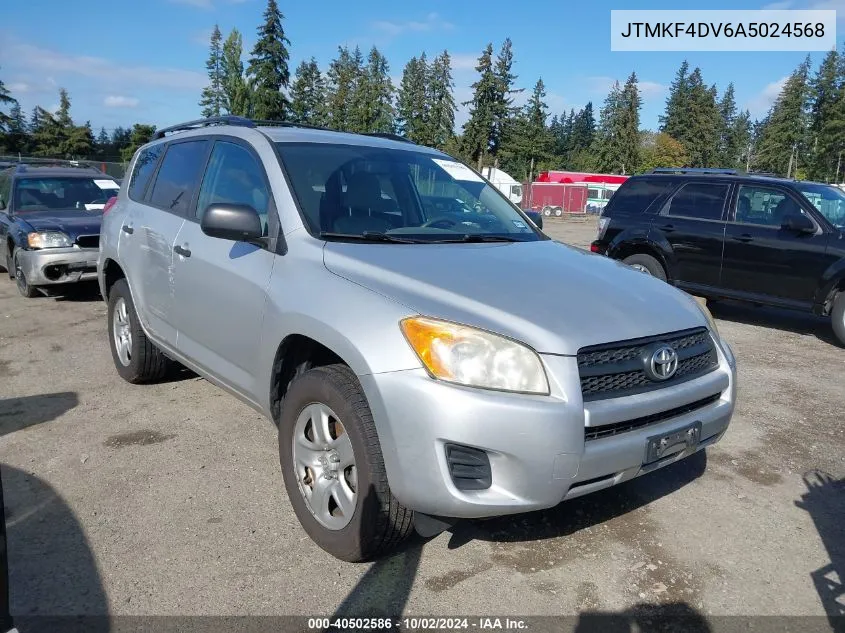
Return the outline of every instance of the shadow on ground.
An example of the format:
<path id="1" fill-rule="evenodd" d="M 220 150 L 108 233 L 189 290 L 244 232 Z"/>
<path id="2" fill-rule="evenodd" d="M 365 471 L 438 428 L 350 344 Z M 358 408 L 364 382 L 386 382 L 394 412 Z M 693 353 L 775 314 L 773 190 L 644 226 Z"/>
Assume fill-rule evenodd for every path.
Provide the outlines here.
<path id="1" fill-rule="evenodd" d="M 473 540 L 504 542 L 532 541 L 567 536 L 628 513 L 676 491 L 695 480 L 705 472 L 707 464 L 706 452 L 702 450 L 676 463 L 614 487 L 562 503 L 552 509 L 515 516 L 505 516 L 483 521 L 464 521 L 454 526 L 448 547 L 455 549 Z"/>
<path id="2" fill-rule="evenodd" d="M 8 559 L 11 612 L 20 633 L 36 633 L 66 630 L 71 621 L 51 621 L 50 616 L 104 615 L 108 613 L 108 603 L 92 552 L 79 521 L 70 507 L 48 483 L 19 469 L 1 465 Z M 94 633 L 109 631 L 108 621 L 94 619 L 85 622 L 85 630 Z"/>
<path id="3" fill-rule="evenodd" d="M 58 302 L 86 302 L 103 301 L 99 288 L 98 283 L 94 282 L 85 282 L 50 288 L 46 289 L 46 296 L 53 298 Z"/>
<path id="4" fill-rule="evenodd" d="M 845 627 L 845 519 L 845 479 L 836 480 L 829 474 L 819 471 L 811 471 L 803 476 L 807 491 L 795 505 L 808 512 L 826 549 L 830 563 L 813 572 L 811 576 L 821 601 L 834 629 L 838 626 Z"/>
<path id="5" fill-rule="evenodd" d="M 74 392 L 61 392 L 14 398 L 0 399 L 0 437 L 39 424 L 52 421 L 77 406 L 79 402 L 78 395 Z"/>
<path id="6" fill-rule="evenodd" d="M 766 327 L 803 335 L 811 334 L 823 342 L 836 346 L 840 345 L 833 333 L 829 319 L 801 312 L 764 306 L 756 307 L 750 304 L 728 301 L 708 301 L 707 306 L 715 318 L 736 323 Z"/>

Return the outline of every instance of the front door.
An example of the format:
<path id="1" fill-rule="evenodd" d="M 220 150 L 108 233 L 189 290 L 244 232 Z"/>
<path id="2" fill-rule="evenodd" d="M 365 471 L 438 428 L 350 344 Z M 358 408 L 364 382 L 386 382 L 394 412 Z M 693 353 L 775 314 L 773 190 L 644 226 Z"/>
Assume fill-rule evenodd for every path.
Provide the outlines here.
<path id="1" fill-rule="evenodd" d="M 260 335 L 267 290 L 276 256 L 264 247 L 207 236 L 201 231 L 200 222 L 204 211 L 211 203 L 249 205 L 258 211 L 264 226 L 264 235 L 279 228 L 266 175 L 258 158 L 248 146 L 232 141 L 217 140 L 214 145 L 201 186 L 195 213 L 185 222 L 176 239 L 175 287 L 177 300 L 175 311 L 178 331 L 178 351 L 250 399 L 259 400 L 261 391 L 270 388 L 265 377 L 257 378 L 256 362 L 259 357 Z"/>
<path id="2" fill-rule="evenodd" d="M 818 283 L 830 262 L 826 252 L 828 236 L 814 220 L 817 230 L 813 233 L 799 233 L 780 227 L 784 217 L 790 214 L 800 214 L 812 219 L 812 215 L 803 208 L 798 197 L 787 189 L 768 185 L 744 184 L 739 186 L 729 216 L 730 220 L 727 225 L 722 277 L 722 287 L 728 292 L 739 297 L 777 303 L 790 307 L 806 308 L 812 303 Z"/>

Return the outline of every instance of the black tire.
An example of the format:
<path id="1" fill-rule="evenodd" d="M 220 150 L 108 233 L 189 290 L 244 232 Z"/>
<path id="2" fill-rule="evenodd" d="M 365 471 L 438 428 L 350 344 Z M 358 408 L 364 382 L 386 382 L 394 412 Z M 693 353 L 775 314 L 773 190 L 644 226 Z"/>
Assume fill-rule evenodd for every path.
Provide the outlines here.
<path id="1" fill-rule="evenodd" d="M 18 265 L 18 255 L 21 249 L 16 249 L 13 254 L 12 265 L 13 275 L 15 279 L 16 285 L 19 292 L 23 297 L 32 298 L 42 295 L 36 287 L 30 285 L 23 272 Z"/>
<path id="2" fill-rule="evenodd" d="M 128 285 L 125 279 L 120 279 L 112 286 L 108 299 L 108 336 L 113 360 L 118 373 L 125 380 L 133 384 L 138 384 L 159 381 L 166 377 L 172 365 L 172 361 L 165 356 L 148 338 L 140 325 Z M 113 332 L 113 321 L 115 317 L 115 308 L 121 300 L 125 302 L 131 336 L 131 342 L 129 360 L 128 364 L 124 364 L 119 357 Z"/>
<path id="3" fill-rule="evenodd" d="M 834 300 L 831 312 L 832 327 L 835 335 L 841 345 L 845 347 L 845 290 L 840 290 Z"/>
<path id="4" fill-rule="evenodd" d="M 279 421 L 279 450 L 281 467 L 288 496 L 298 519 L 306 532 L 319 547 L 339 559 L 350 562 L 363 562 L 378 558 L 393 550 L 405 540 L 413 529 L 413 513 L 399 504 L 390 491 L 379 441 L 371 412 L 362 389 L 354 373 L 345 365 L 335 364 L 308 370 L 293 381 L 285 397 Z M 351 441 L 357 473 L 357 500 L 350 522 L 338 530 L 331 530 L 319 523 L 310 510 L 300 489 L 292 454 L 293 435 L 297 419 L 304 408 L 313 403 L 323 403 L 336 412 Z"/>
<path id="5" fill-rule="evenodd" d="M 640 266 L 652 276 L 657 278 L 663 281 L 667 281 L 667 274 L 661 263 L 656 259 L 649 255 L 640 253 L 627 257 L 622 262 L 630 266 Z"/>

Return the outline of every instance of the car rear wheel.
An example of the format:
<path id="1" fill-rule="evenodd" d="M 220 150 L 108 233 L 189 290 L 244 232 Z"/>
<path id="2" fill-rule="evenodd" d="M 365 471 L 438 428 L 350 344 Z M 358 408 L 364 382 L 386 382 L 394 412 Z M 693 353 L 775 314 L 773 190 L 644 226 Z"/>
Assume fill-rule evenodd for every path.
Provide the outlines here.
<path id="1" fill-rule="evenodd" d="M 667 280 L 666 271 L 658 260 L 649 255 L 640 253 L 630 256 L 622 260 L 624 263 L 635 269 L 648 274 L 663 281 Z"/>
<path id="2" fill-rule="evenodd" d="M 279 423 L 279 450 L 281 467 L 288 497 L 303 528 L 317 545 L 339 559 L 351 562 L 361 562 L 381 557 L 403 542 L 413 529 L 412 512 L 399 504 L 390 491 L 380 446 L 372 415 L 361 387 L 354 373 L 346 365 L 336 364 L 308 370 L 293 380 L 285 397 Z"/>
<path id="3" fill-rule="evenodd" d="M 112 287 L 108 297 L 108 315 L 110 348 L 115 366 L 120 376 L 130 383 L 137 384 L 161 380 L 167 375 L 172 363 L 147 337 L 140 325 L 128 285 L 124 279 L 120 279 Z"/>
<path id="4" fill-rule="evenodd" d="M 13 270 L 17 288 L 20 294 L 27 298 L 34 298 L 40 294 L 37 288 L 29 284 L 24 272 L 20 263 L 20 249 L 16 249 L 13 256 L 12 270 Z"/>
<path id="5" fill-rule="evenodd" d="M 841 290 L 836 296 L 831 313 L 832 325 L 834 333 L 840 344 L 845 346 L 845 290 Z"/>

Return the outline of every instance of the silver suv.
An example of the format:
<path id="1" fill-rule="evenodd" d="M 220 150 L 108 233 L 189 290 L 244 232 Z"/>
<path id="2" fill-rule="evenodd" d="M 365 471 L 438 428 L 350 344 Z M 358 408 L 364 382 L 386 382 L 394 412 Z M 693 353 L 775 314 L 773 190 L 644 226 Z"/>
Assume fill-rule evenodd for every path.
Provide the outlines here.
<path id="1" fill-rule="evenodd" d="M 621 263 L 551 241 L 479 174 L 447 155 L 394 137 L 359 135 L 228 117 L 193 122 L 164 130 L 135 154 L 129 175 L 103 221 L 98 266 L 100 288 L 108 302 L 109 340 L 117 372 L 132 384 L 161 379 L 175 360 L 229 391 L 277 424 L 281 467 L 288 496 L 303 527 L 318 545 L 338 558 L 355 562 L 375 558 L 399 543 L 415 526 L 420 533 L 433 534 L 461 518 L 478 518 L 537 510 L 623 482 L 688 456 L 718 441 L 728 428 L 736 397 L 736 361 L 705 310 L 690 296 Z M 553 271 L 543 285 L 533 282 L 535 270 Z"/>

